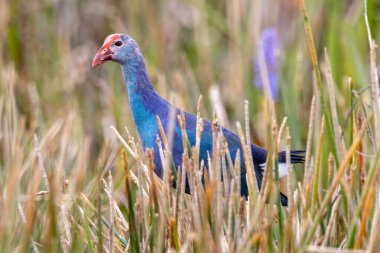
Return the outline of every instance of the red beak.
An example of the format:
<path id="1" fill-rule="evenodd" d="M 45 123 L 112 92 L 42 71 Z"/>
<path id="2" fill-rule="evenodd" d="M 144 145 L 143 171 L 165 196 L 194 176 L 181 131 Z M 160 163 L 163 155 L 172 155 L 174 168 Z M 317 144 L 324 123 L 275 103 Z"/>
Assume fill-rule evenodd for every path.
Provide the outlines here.
<path id="1" fill-rule="evenodd" d="M 104 46 L 102 46 L 98 51 L 94 57 L 92 63 L 92 67 L 94 67 L 98 65 L 100 65 L 110 60 L 112 60 L 112 53 L 113 53 L 108 47 Z"/>

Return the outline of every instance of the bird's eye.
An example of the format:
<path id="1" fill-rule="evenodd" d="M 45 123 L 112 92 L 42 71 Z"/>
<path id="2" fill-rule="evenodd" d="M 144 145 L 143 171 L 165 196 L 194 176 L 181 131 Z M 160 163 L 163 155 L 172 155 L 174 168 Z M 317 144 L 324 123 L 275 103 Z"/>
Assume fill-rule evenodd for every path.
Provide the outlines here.
<path id="1" fill-rule="evenodd" d="M 119 47 L 122 45 L 122 42 L 120 41 L 116 41 L 115 44 L 118 48 Z"/>

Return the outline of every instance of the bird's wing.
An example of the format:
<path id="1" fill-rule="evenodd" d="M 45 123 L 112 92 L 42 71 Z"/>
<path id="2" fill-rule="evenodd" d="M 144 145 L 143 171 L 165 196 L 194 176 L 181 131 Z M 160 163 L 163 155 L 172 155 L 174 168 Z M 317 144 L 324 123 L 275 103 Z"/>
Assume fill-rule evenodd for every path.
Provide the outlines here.
<path id="1" fill-rule="evenodd" d="M 238 149 L 241 149 L 241 143 L 238 135 L 226 128 L 219 126 L 217 130 L 222 132 L 228 144 L 229 151 L 233 160 L 235 159 L 236 153 Z M 201 137 L 200 152 L 203 153 L 212 152 L 212 123 L 207 120 L 203 120 L 203 131 Z M 191 146 L 195 146 L 196 130 L 196 116 L 189 113 L 185 113 L 186 129 L 189 140 Z M 251 146 L 252 157 L 257 164 L 265 163 L 266 159 L 267 152 L 265 149 L 253 144 Z"/>

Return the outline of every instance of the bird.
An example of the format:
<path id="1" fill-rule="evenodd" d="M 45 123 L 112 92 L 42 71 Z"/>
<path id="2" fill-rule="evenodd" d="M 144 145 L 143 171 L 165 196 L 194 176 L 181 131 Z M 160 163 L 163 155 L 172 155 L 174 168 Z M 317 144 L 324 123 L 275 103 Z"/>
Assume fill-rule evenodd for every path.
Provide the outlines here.
<path id="1" fill-rule="evenodd" d="M 125 34 L 116 33 L 108 36 L 93 58 L 92 67 L 94 67 L 110 61 L 118 63 L 120 65 L 129 99 L 130 108 L 134 122 L 144 150 L 150 148 L 154 150 L 153 158 L 154 162 L 154 170 L 157 176 L 163 178 L 163 168 L 159 152 L 159 147 L 156 141 L 157 136 L 161 136 L 157 120 L 157 116 L 161 119 L 162 125 L 167 134 L 169 130 L 170 120 L 170 114 L 173 110 L 178 115 L 183 113 L 186 124 L 186 132 L 189 144 L 193 147 L 196 143 L 196 131 L 197 117 L 190 113 L 184 112 L 170 103 L 158 94 L 149 78 L 144 58 L 142 53 L 136 41 L 130 36 Z M 203 129 L 201 136 L 199 155 L 199 161 L 203 160 L 207 167 L 208 155 L 213 153 L 212 128 L 212 122 L 203 119 Z M 261 147 L 251 143 L 251 153 L 258 187 L 261 188 L 263 176 L 263 171 L 265 167 L 268 151 Z M 173 161 L 176 169 L 180 167 L 182 163 L 182 157 L 184 150 L 180 125 L 176 120 L 174 128 L 172 148 L 171 152 Z M 228 147 L 232 160 L 235 160 L 237 154 L 241 154 L 241 161 L 244 161 L 241 142 L 237 134 L 219 125 L 219 130 L 223 133 L 224 137 L 228 144 Z M 247 171 L 245 163 L 241 162 L 240 172 L 241 178 L 241 196 L 248 197 L 248 186 L 246 178 Z M 286 158 L 286 152 L 279 152 L 278 156 L 279 168 L 279 175 L 283 176 L 287 173 Z M 291 151 L 291 163 L 301 163 L 305 160 L 303 156 L 304 151 Z M 287 197 L 281 193 L 280 196 L 282 205 L 287 207 Z M 185 189 L 186 193 L 190 193 L 190 189 L 187 181 Z"/>

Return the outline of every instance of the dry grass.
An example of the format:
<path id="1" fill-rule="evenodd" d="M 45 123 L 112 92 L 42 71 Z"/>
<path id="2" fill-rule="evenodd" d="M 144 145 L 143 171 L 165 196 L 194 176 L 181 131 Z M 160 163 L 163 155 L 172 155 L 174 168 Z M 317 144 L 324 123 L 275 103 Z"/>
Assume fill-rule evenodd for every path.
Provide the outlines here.
<path id="1" fill-rule="evenodd" d="M 298 1 L 208 1 L 202 0 L 170 1 L 92 1 L 72 2 L 40 1 L 0 1 L 0 252 L 163 252 L 337 252 L 374 252 L 379 245 L 380 205 L 379 189 L 380 155 L 380 107 L 376 43 L 380 26 L 374 17 L 375 1 L 370 1 L 362 8 L 361 1 L 321 3 Z M 189 148 L 183 116 L 171 114 L 171 119 L 180 121 L 185 149 L 181 173 L 173 171 L 170 151 L 173 135 L 158 140 L 165 176 L 161 180 L 155 175 L 152 150 L 142 150 L 130 115 L 126 93 L 117 67 L 111 64 L 99 70 L 90 69 L 91 58 L 100 42 L 109 32 L 127 32 L 139 41 L 147 61 L 149 72 L 156 87 L 163 96 L 189 111 L 198 113 L 196 145 Z M 259 193 L 252 169 L 248 172 L 249 200 L 240 198 L 240 162 L 253 169 L 250 151 L 246 144 L 252 142 L 261 144 L 269 150 L 267 167 L 278 170 L 277 152 L 284 150 L 306 148 L 305 166 L 286 165 L 293 171 L 284 182 L 267 170 Z M 279 76 L 280 100 L 270 100 L 269 70 L 262 53 L 256 51 L 260 29 L 269 25 L 279 30 L 282 46 Z M 237 132 L 243 145 L 244 161 L 231 159 L 226 141 L 216 126 L 221 123 Z M 199 161 L 200 134 L 203 129 L 203 118 L 213 119 L 213 155 L 208 161 Z M 264 91 L 252 86 L 252 60 L 256 54 L 263 71 Z M 276 196 L 279 189 L 288 192 L 289 207 L 283 209 Z M 185 176 L 189 178 L 191 195 L 185 194 Z M 210 96 L 197 100 L 200 94 L 207 94 L 211 87 Z M 208 175 L 203 168 L 207 162 L 210 168 Z M 206 179 L 205 187 L 201 181 L 203 174 Z M 179 187 L 171 188 L 174 179 Z"/>

